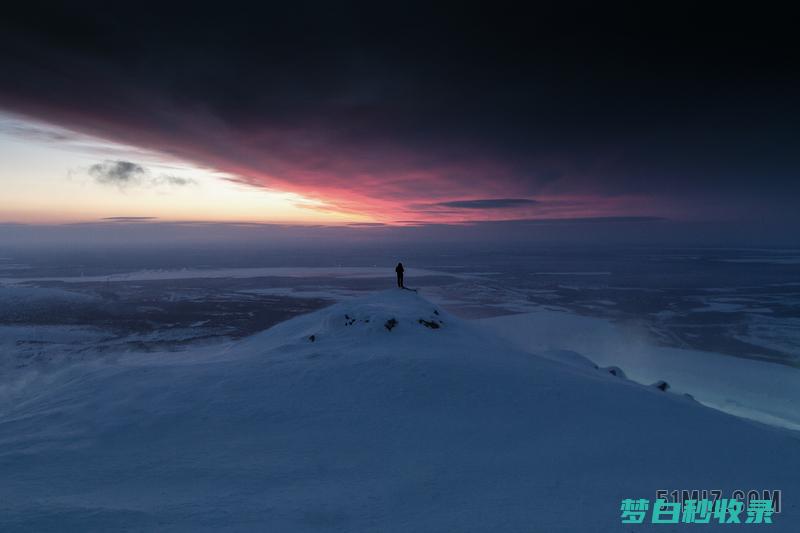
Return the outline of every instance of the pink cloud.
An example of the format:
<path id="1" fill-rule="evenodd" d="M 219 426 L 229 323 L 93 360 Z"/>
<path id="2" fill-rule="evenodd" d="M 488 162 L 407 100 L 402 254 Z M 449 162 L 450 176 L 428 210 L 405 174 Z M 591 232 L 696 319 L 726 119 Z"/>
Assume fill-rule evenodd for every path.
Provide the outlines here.
<path id="1" fill-rule="evenodd" d="M 353 140 L 349 132 L 307 126 L 290 128 L 266 125 L 255 128 L 234 128 L 204 110 L 185 110 L 138 95 L 137 108 L 146 110 L 135 113 L 83 112 L 63 107 L 44 109 L 39 106 L 22 106 L 27 113 L 74 130 L 133 146 L 157 151 L 229 174 L 238 183 L 290 192 L 323 201 L 325 205 L 304 205 L 309 209 L 331 210 L 368 216 L 377 221 L 393 223 L 404 220 L 443 222 L 537 218 L 654 214 L 644 207 L 653 207 L 641 196 L 606 196 L 599 194 L 578 195 L 559 192 L 559 183 L 582 181 L 580 176 L 568 173 L 556 180 L 539 182 L 505 161 L 481 153 L 450 150 L 441 146 L 434 150 L 414 150 L 383 140 Z M 498 198 L 535 199 L 535 203 L 499 208 L 465 209 L 437 205 L 454 201 L 489 200 Z M 551 168 L 555 163 L 551 159 L 542 162 Z"/>

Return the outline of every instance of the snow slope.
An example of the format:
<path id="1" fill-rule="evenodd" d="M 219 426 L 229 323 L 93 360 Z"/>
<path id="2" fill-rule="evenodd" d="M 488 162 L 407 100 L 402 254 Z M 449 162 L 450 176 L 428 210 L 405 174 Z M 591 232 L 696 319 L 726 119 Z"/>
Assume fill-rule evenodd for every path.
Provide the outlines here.
<path id="1" fill-rule="evenodd" d="M 795 433 L 745 421 L 705 407 L 683 397 L 639 385 L 584 365 L 567 365 L 519 351 L 489 331 L 453 317 L 411 291 L 391 290 L 344 302 L 292 320 L 237 343 L 197 352 L 122 358 L 113 363 L 73 366 L 9 389 L 0 406 L 0 531 L 221 531 L 544 532 L 667 531 L 691 529 L 698 526 L 621 526 L 618 515 L 622 498 L 654 498 L 656 489 L 782 489 L 787 498 L 770 531 L 797 531 L 800 511 L 793 497 L 800 489 L 800 440 Z"/>
<path id="2" fill-rule="evenodd" d="M 622 327 L 607 319 L 581 316 L 558 311 L 541 309 L 533 312 L 482 319 L 479 322 L 520 349 L 545 355 L 554 350 L 569 351 L 585 355 L 599 366 L 615 365 L 622 368 L 631 380 L 648 384 L 664 379 L 678 392 L 688 392 L 700 402 L 728 413 L 800 432 L 800 368 L 703 351 L 677 348 L 656 345 L 639 330 Z"/>

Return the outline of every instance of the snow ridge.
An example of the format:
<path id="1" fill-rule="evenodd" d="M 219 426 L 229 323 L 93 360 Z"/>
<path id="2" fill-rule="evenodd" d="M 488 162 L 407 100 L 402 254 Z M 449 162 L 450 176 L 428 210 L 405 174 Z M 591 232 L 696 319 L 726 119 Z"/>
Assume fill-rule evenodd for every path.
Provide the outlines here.
<path id="1" fill-rule="evenodd" d="M 518 351 L 487 330 L 454 317 L 411 291 L 391 290 L 349 300 L 291 320 L 200 358 L 187 353 L 70 369 L 46 390 L 35 390 L 0 411 L 0 531 L 316 531 L 603 532 L 620 530 L 619 507 L 622 498 L 653 498 L 657 489 L 782 489 L 787 496 L 800 490 L 800 442 L 794 434 L 735 419 L 682 397 L 637 384 L 580 362 L 570 365 Z M 770 530 L 793 532 L 800 514 L 796 502 L 786 501 Z M 636 530 L 666 531 L 662 526 L 643 525 Z M 575 503 L 570 512 L 556 512 L 569 502 Z"/>

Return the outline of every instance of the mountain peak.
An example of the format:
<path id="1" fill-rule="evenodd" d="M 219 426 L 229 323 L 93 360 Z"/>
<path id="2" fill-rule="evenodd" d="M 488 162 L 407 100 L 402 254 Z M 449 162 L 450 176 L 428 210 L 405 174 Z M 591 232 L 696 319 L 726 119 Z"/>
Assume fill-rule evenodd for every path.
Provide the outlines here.
<path id="1" fill-rule="evenodd" d="M 223 528 L 252 529 L 254 524 L 278 531 L 359 530 L 404 531 L 480 531 L 503 530 L 584 531 L 586 515 L 597 521 L 596 531 L 618 530 L 620 500 L 650 496 L 657 487 L 701 487 L 708 478 L 721 488 L 778 487 L 788 493 L 798 491 L 796 438 L 706 408 L 688 399 L 636 384 L 603 371 L 562 365 L 509 347 L 503 339 L 448 314 L 416 293 L 395 289 L 348 300 L 289 321 L 235 344 L 213 361 L 173 353 L 84 371 L 77 368 L 54 377 L 53 385 L 3 414 L 3 523 L 17 525 L 22 515 L 28 530 L 49 530 L 57 519 L 61 531 L 85 531 L 89 515 L 92 530 L 151 529 L 178 523 L 193 531 Z M 536 512 L 563 506 L 565 482 L 570 493 L 581 494 L 581 513 Z M 107 507 L 87 510 L 85 494 L 101 495 Z M 696 453 L 698 438 L 710 453 Z M 137 511 L 131 512 L 130 497 L 135 494 Z M 142 486 L 159 486 L 159 491 L 142 491 Z M 780 517 L 791 528 L 792 516 Z"/>
<path id="2" fill-rule="evenodd" d="M 346 300 L 317 311 L 293 319 L 278 325 L 244 342 L 261 344 L 265 347 L 273 347 L 277 344 L 310 343 L 325 346 L 334 341 L 342 342 L 363 340 L 369 338 L 369 342 L 380 342 L 382 337 L 388 342 L 402 338 L 407 341 L 411 338 L 427 338 L 431 335 L 449 335 L 451 331 L 462 330 L 470 326 L 412 290 L 392 289 L 376 292 Z"/>

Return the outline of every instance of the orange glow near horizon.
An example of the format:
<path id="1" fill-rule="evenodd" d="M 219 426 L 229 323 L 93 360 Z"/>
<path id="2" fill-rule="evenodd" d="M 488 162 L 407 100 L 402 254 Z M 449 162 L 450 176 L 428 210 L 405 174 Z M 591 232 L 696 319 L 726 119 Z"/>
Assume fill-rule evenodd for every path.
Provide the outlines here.
<path id="1" fill-rule="evenodd" d="M 608 197 L 548 194 L 544 190 L 536 199 L 508 198 L 509 192 L 493 181 L 481 180 L 481 190 L 465 185 L 461 178 L 499 175 L 507 170 L 488 160 L 468 168 L 458 163 L 419 169 L 408 162 L 408 154 L 395 154 L 374 174 L 352 168 L 353 174 L 333 174 L 322 165 L 313 171 L 287 167 L 279 179 L 246 166 L 229 168 L 224 172 L 148 149 L 112 142 L 24 118 L 0 113 L 0 179 L 3 195 L 0 204 L 0 223 L 51 224 L 81 223 L 124 218 L 178 222 L 263 223 L 310 225 L 382 224 L 403 225 L 422 223 L 458 224 L 483 221 L 566 218 L 630 215 L 653 214 L 654 207 L 646 198 L 631 196 Z M 125 164 L 135 169 L 128 177 L 93 173 L 95 166 Z M 333 166 L 350 170 L 344 157 Z"/>
<path id="2" fill-rule="evenodd" d="M 0 207 L 0 223 L 53 224 L 91 222 L 113 217 L 150 217 L 163 221 L 208 221 L 254 223 L 337 224 L 374 221 L 373 217 L 341 209 L 317 199 L 294 193 L 246 185 L 231 176 L 151 152 L 78 135 L 68 141 L 55 142 L 42 137 L 45 125 L 24 122 L 14 117 L 0 115 L 0 181 L 3 191 Z M 100 183 L 86 172 L 94 165 L 114 158 L 140 162 L 145 171 L 136 183 Z"/>

